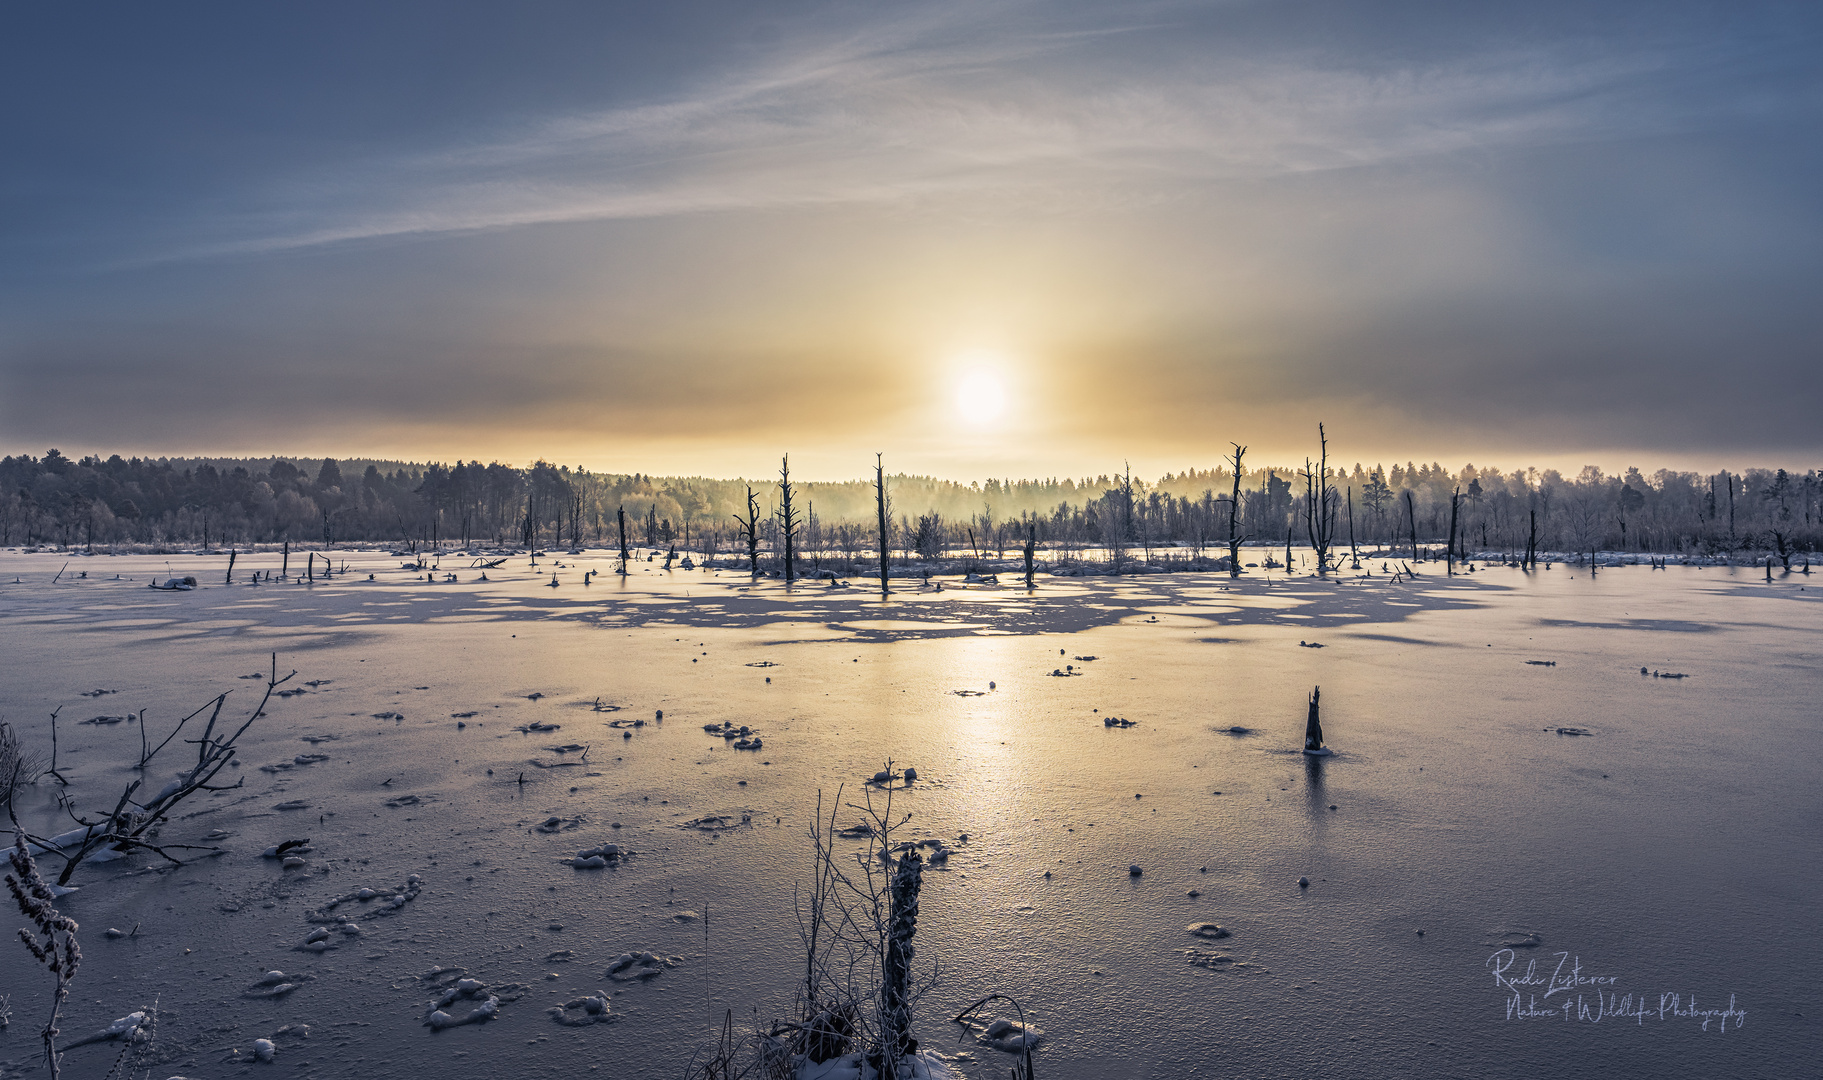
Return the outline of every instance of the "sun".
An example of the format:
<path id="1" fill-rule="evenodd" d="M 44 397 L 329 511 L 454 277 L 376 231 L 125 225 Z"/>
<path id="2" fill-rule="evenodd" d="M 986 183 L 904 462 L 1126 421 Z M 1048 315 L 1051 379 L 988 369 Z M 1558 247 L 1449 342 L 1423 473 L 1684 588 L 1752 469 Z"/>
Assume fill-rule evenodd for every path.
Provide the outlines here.
<path id="1" fill-rule="evenodd" d="M 967 423 L 981 425 L 996 420 L 1004 413 L 1007 403 L 1007 395 L 1003 377 L 980 356 L 970 356 L 965 359 L 955 385 L 955 403 L 958 415 Z"/>

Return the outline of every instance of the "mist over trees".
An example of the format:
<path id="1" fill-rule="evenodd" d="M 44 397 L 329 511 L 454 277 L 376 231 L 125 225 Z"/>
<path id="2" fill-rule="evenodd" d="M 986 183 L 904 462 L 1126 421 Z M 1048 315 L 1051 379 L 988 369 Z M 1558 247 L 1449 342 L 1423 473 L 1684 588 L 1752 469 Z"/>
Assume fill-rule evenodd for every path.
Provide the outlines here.
<path id="1" fill-rule="evenodd" d="M 929 556 L 954 548 L 1002 558 L 1032 535 L 1043 549 L 1065 557 L 1092 547 L 1150 561 L 1161 551 L 1226 551 L 1231 533 L 1251 544 L 1310 546 L 1312 525 L 1334 532 L 1325 541 L 1338 550 L 1352 537 L 1362 551 L 1441 542 L 1450 534 L 1451 495 L 1459 491 L 1456 531 L 1459 552 L 1524 552 L 1535 514 L 1541 550 L 1724 553 L 1734 551 L 1815 552 L 1823 533 L 1823 479 L 1816 470 L 1760 469 L 1712 474 L 1631 468 L 1616 476 L 1591 466 L 1576 474 L 1406 462 L 1327 470 L 1327 486 L 1304 467 L 1263 466 L 1235 473 L 1231 463 L 1142 480 L 1124 472 L 1087 477 L 959 482 L 912 475 L 889 476 L 892 549 Z M 748 552 L 749 546 L 780 549 L 780 482 L 599 473 L 539 461 L 526 469 L 503 464 L 264 459 L 71 459 L 54 450 L 0 459 L 0 545 L 78 548 L 120 543 L 230 546 L 280 542 L 578 546 L 617 542 L 622 507 L 630 542 L 649 547 Z M 859 469 L 853 482 L 791 482 L 793 545 L 806 556 L 842 552 L 851 560 L 878 547 L 879 479 Z"/>

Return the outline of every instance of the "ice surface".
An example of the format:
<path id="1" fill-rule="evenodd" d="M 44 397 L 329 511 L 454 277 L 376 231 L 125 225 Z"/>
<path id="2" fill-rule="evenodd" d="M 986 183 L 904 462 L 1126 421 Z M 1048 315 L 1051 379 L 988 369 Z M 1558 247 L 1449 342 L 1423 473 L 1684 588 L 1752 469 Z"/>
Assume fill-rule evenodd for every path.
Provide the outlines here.
<path id="1" fill-rule="evenodd" d="M 258 699 L 270 651 L 320 687 L 270 705 L 219 782 L 243 788 L 195 795 L 163 826 L 159 843 L 226 846 L 231 856 L 173 868 L 149 853 L 78 869 L 62 906 L 84 925 L 86 957 L 62 1027 L 91 1032 L 148 1000 L 120 1000 L 130 986 L 158 986 L 160 1047 L 192 1048 L 155 1074 L 216 1075 L 220 1051 L 296 1020 L 336 1033 L 334 1054 L 273 1039 L 286 1066 L 348 1080 L 461 1050 L 451 1075 L 553 1074 L 575 1069 L 580 1039 L 618 1076 L 665 1076 L 719 1034 L 722 1017 L 785 1017 L 802 962 L 792 904 L 810 869 L 807 829 L 820 791 L 844 827 L 888 758 L 939 780 L 890 786 L 902 842 L 933 841 L 919 919 L 917 960 L 941 960 L 945 979 L 921 1004 L 916 1034 L 925 1050 L 955 1045 L 950 1015 L 993 990 L 1015 994 L 1043 1032 L 1038 1071 L 1059 1080 L 1146 1075 L 1342 1076 L 1802 1075 L 1810 1038 L 1795 1010 L 1823 948 L 1803 932 L 1823 868 L 1792 853 L 1819 847 L 1818 664 L 1823 595 L 1728 569 L 1482 570 L 1470 578 L 1242 577 L 1044 578 L 1038 592 L 906 589 L 891 597 L 641 566 L 626 582 L 595 552 L 564 559 L 607 570 L 590 589 L 546 589 L 515 563 L 432 590 L 376 555 L 332 583 L 219 587 L 225 557 L 170 559 L 205 584 L 180 598 L 143 588 L 166 559 L 110 559 L 130 581 L 50 582 L 41 557 L 0 554 L 10 591 L 0 617 L 0 712 L 48 750 L 48 711 L 102 685 L 112 713 L 147 712 L 150 735 L 223 690 L 241 717 Z M 1655 1020 L 1621 1026 L 1510 1021 L 1485 961 L 1504 948 L 1548 974 L 1560 950 L 1639 995 L 1676 992 L 1749 1010 L 1741 1038 Z M 59 761 L 79 810 L 110 805 L 138 774 L 139 731 L 128 724 L 60 726 Z M 0 976 L 19 1017 L 44 976 L 19 948 L 0 949 Z M 34 834 L 71 830 L 50 782 L 26 790 L 19 813 Z M 1308 689 L 1320 682 L 1331 758 L 1298 755 Z M 592 996 L 612 1001 L 611 1026 L 570 1030 L 545 1015 Z M 410 978 L 436 964 L 488 983 L 487 993 L 430 1008 L 454 984 Z M 572 868 L 607 836 L 640 853 L 622 873 Z M 592 748 L 587 766 L 539 771 L 524 762 L 558 743 Z M 492 998 L 497 1019 L 426 1039 L 429 1012 L 466 1018 Z M 100 1075 L 118 1046 L 75 1050 L 65 1075 Z M 259 854 L 309 834 L 308 864 L 287 869 Z M 1001 1052 L 950 1064 L 973 1080 L 1007 1074 Z M 507 1002 L 509 980 L 536 984 L 522 1009 Z M 100 928 L 139 925 L 133 939 L 101 943 Z M 1208 921 L 1235 931 L 1218 942 L 1187 931 Z M 865 856 L 870 838 L 858 830 L 837 852 Z M 290 951 L 319 927 L 327 953 Z M 607 973 L 630 945 L 653 957 Z M 731 743 L 764 732 L 763 751 L 735 753 Z M 1097 725 L 1106 716 L 1144 719 L 1127 731 Z"/>
<path id="2" fill-rule="evenodd" d="M 802 1061 L 792 1075 L 795 1080 L 880 1080 L 879 1073 L 871 1067 L 857 1053 L 834 1058 L 820 1064 Z M 960 1080 L 962 1075 L 936 1054 L 925 1052 L 906 1056 L 901 1061 L 896 1080 Z"/>

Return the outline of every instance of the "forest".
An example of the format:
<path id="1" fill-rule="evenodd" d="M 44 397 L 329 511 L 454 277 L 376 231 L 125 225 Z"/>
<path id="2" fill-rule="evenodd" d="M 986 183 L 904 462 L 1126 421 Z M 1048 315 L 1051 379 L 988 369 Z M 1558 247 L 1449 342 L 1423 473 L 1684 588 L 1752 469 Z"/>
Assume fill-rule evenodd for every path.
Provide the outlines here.
<path id="1" fill-rule="evenodd" d="M 1400 463 L 1247 467 L 1232 456 L 1222 465 L 1139 480 L 1126 471 L 1089 477 L 961 482 L 914 475 L 887 475 L 889 549 L 932 557 L 952 548 L 999 555 L 1028 541 L 1061 559 L 1096 548 L 1153 557 L 1227 547 L 1230 525 L 1242 542 L 1377 549 L 1455 541 L 1462 552 L 1595 551 L 1718 554 L 1755 551 L 1790 557 L 1817 551 L 1823 479 L 1815 469 L 1757 468 L 1712 474 L 1631 468 L 1615 476 L 1589 465 L 1572 477 L 1548 470 Z M 629 543 L 704 552 L 746 550 L 740 518 L 749 518 L 767 551 L 779 545 L 780 477 L 735 480 L 594 472 L 539 461 L 527 467 L 477 461 L 423 464 L 364 460 L 69 458 L 53 450 L 0 459 L 0 546 L 101 550 L 116 545 L 388 544 L 402 546 L 577 546 L 619 543 L 623 515 Z M 850 482 L 792 482 L 796 550 L 860 555 L 878 549 L 878 510 L 872 470 Z"/>

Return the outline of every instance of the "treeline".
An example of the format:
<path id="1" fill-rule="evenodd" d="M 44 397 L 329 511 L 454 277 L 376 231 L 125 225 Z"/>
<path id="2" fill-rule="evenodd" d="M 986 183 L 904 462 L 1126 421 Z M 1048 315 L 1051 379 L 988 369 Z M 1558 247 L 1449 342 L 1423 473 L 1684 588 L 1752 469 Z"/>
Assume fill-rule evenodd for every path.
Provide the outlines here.
<path id="1" fill-rule="evenodd" d="M 769 549 L 777 543 L 778 482 L 600 473 L 551 464 L 344 462 L 334 460 L 70 458 L 53 451 L 0 458 L 0 545 L 83 547 L 117 544 L 389 543 L 504 546 L 617 544 L 622 511 L 631 544 L 732 551 L 750 487 L 761 511 L 760 534 Z M 1817 470 L 1757 469 L 1707 474 L 1664 470 L 1607 475 L 1592 466 L 1577 473 L 1409 463 L 1333 469 L 1317 484 L 1300 468 L 1244 468 L 1233 524 L 1247 543 L 1307 545 L 1312 523 L 1332 522 L 1335 547 L 1371 549 L 1448 539 L 1453 504 L 1461 550 L 1522 552 L 1534 540 L 1541 550 L 1694 552 L 1817 551 L 1823 485 Z M 1095 547 L 1151 559 L 1155 550 L 1225 548 L 1235 473 L 1220 466 L 1144 480 L 1126 474 L 966 483 L 912 475 L 889 476 L 891 549 L 934 556 L 954 548 L 998 555 L 1033 538 L 1045 550 L 1064 557 Z M 875 496 L 871 477 L 841 483 L 793 482 L 801 523 L 796 546 L 801 550 L 859 553 L 878 549 Z"/>

